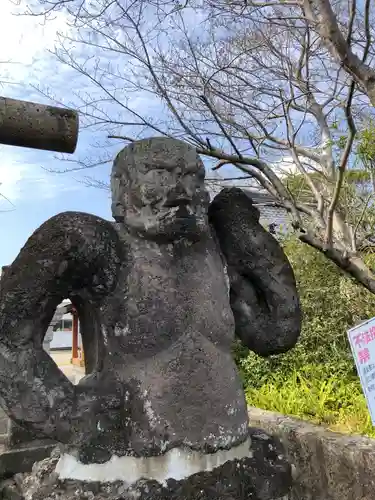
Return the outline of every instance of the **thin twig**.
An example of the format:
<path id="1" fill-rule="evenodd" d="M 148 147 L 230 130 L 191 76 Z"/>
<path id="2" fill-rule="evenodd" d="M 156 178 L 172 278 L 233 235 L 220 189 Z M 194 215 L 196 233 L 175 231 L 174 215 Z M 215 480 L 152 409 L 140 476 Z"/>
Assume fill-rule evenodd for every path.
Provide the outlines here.
<path id="1" fill-rule="evenodd" d="M 110 139 L 117 139 L 126 141 L 130 142 L 134 142 L 137 140 L 126 136 L 108 135 L 107 138 Z"/>
<path id="2" fill-rule="evenodd" d="M 224 135 L 233 148 L 239 159 L 242 159 L 242 155 L 238 149 L 236 145 L 230 136 L 225 129 L 222 123 L 213 107 L 209 101 L 206 96 L 199 96 L 202 101 L 208 108 L 215 120 Z"/>

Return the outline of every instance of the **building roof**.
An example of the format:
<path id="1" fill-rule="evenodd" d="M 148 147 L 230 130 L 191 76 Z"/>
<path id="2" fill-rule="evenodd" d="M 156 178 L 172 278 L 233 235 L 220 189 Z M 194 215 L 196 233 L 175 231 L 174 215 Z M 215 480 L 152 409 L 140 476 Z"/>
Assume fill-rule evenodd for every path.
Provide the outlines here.
<path id="1" fill-rule="evenodd" d="M 277 202 L 276 198 L 272 196 L 269 192 L 263 190 L 263 191 L 259 190 L 243 188 L 243 190 L 252 200 L 255 206 L 256 205 L 262 205 L 275 203 Z M 281 207 L 279 208 L 284 211 L 284 210 L 286 210 Z"/>
<path id="2" fill-rule="evenodd" d="M 276 205 L 277 201 L 271 194 L 264 190 L 247 189 L 243 187 L 243 190 L 252 201 L 253 203 L 258 209 L 260 213 L 260 223 L 265 226 L 271 231 L 272 226 L 272 232 L 284 232 L 289 230 L 290 226 L 290 220 L 289 215 L 286 209 L 280 206 Z"/>

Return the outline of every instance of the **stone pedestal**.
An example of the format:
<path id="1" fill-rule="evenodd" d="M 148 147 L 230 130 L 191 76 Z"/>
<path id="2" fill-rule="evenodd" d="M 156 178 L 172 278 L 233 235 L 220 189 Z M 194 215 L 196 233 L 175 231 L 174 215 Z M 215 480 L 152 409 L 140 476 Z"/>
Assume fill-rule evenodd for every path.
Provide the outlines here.
<path id="1" fill-rule="evenodd" d="M 61 453 L 57 447 L 50 457 L 35 465 L 31 474 L 19 476 L 12 482 L 8 482 L 6 486 L 9 492 L 17 492 L 19 500 L 88 500 L 135 500 L 178 500 L 273 500 L 286 498 L 291 487 L 292 483 L 291 467 L 285 457 L 283 448 L 278 440 L 258 429 L 250 429 L 251 444 L 248 458 L 226 462 L 225 464 L 208 472 L 203 471 L 192 475 L 184 480 L 178 480 L 169 479 L 163 484 L 148 480 L 141 480 L 132 485 L 120 481 L 111 483 L 87 482 L 72 480 L 59 480 L 55 470 Z"/>

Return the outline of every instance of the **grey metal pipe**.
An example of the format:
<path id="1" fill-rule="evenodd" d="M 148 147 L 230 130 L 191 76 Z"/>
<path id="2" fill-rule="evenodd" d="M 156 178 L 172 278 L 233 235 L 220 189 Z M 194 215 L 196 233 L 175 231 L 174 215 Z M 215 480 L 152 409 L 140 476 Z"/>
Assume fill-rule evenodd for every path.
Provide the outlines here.
<path id="1" fill-rule="evenodd" d="M 78 141 L 79 120 L 77 112 L 69 109 L 61 108 L 2 97 L 0 97 L 0 144 L 32 148 L 36 149 L 54 151 L 64 153 L 74 153 Z"/>

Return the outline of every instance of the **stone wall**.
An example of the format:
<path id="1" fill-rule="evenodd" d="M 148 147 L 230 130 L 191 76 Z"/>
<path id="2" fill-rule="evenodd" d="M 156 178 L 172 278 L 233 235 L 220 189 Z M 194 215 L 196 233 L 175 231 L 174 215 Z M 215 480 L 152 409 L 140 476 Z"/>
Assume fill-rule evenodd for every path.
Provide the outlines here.
<path id="1" fill-rule="evenodd" d="M 357 436 L 352 436 L 331 432 L 321 426 L 313 425 L 307 422 L 251 407 L 249 413 L 251 426 L 259 427 L 270 433 L 277 435 L 284 445 L 290 461 L 294 464 L 295 484 L 289 500 L 375 500 L 375 440 Z"/>

